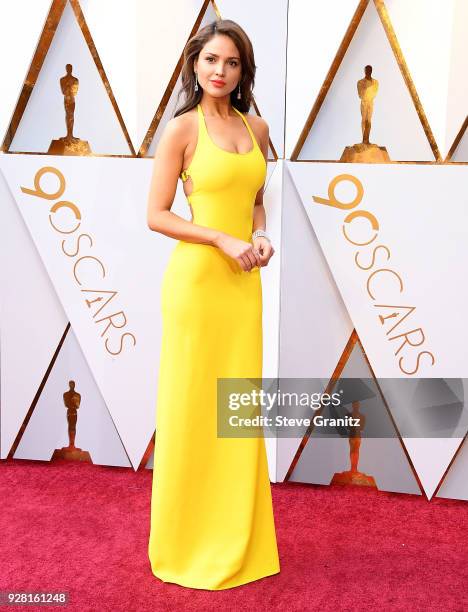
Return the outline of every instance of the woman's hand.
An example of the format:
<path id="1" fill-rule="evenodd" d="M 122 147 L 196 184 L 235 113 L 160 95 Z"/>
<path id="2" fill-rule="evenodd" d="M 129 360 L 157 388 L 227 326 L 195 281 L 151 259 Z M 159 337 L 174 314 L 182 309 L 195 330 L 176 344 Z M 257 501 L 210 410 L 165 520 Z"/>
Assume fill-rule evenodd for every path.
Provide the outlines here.
<path id="1" fill-rule="evenodd" d="M 256 266 L 261 267 L 261 256 L 257 248 L 250 243 L 225 233 L 221 233 L 216 241 L 216 246 L 226 254 L 237 261 L 243 271 L 251 271 Z"/>
<path id="2" fill-rule="evenodd" d="M 266 237 L 259 236 L 253 240 L 254 249 L 260 252 L 260 256 L 261 266 L 266 266 L 273 255 L 275 251 L 270 241 Z"/>

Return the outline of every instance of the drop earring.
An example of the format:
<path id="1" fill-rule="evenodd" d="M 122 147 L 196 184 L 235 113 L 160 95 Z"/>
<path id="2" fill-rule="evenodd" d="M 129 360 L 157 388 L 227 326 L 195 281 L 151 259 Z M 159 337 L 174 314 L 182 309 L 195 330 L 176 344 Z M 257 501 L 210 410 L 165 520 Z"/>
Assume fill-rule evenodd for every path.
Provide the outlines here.
<path id="1" fill-rule="evenodd" d="M 238 92 L 237 95 L 237 99 L 240 100 L 242 96 L 241 97 L 240 81 L 239 82 Z"/>
<path id="2" fill-rule="evenodd" d="M 196 93 L 197 92 L 199 88 L 198 83 L 197 72 L 195 72 L 195 85 L 194 89 Z"/>

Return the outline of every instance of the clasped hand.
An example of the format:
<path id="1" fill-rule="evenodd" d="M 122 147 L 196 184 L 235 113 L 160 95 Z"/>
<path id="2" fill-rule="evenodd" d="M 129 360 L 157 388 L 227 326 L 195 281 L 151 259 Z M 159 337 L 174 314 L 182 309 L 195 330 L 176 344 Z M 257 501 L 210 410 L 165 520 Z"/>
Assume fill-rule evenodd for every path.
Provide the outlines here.
<path id="1" fill-rule="evenodd" d="M 234 237 L 228 234 L 223 234 L 219 239 L 217 245 L 222 251 L 232 258 L 236 260 L 243 271 L 251 271 L 255 266 L 262 267 L 266 266 L 275 251 L 272 245 L 268 239 L 264 237 L 258 237 L 253 240 L 253 244 Z"/>

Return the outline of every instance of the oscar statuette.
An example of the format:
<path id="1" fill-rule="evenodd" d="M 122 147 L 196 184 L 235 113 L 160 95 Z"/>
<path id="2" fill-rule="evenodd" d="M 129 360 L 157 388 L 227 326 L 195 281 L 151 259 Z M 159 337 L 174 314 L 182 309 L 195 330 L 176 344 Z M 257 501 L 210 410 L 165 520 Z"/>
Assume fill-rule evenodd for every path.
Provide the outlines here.
<path id="1" fill-rule="evenodd" d="M 60 449 L 56 449 L 53 454 L 51 460 L 62 459 L 87 462 L 92 463 L 89 452 L 85 451 L 80 448 L 75 446 L 76 430 L 78 411 L 81 401 L 81 395 L 75 391 L 75 381 L 69 380 L 69 390 L 63 394 L 64 403 L 67 409 L 68 433 L 69 441 L 69 445 Z"/>
<path id="2" fill-rule="evenodd" d="M 74 136 L 73 134 L 75 103 L 75 98 L 78 92 L 79 84 L 79 80 L 71 74 L 73 68 L 71 64 L 66 64 L 66 75 L 60 79 L 60 84 L 61 90 L 64 96 L 65 118 L 66 122 L 67 136 L 52 140 L 47 153 L 54 155 L 75 155 L 80 156 L 91 155 L 92 153 L 89 143 Z"/>
<path id="3" fill-rule="evenodd" d="M 369 486 L 377 488 L 373 477 L 359 471 L 358 469 L 359 455 L 359 451 L 361 443 L 361 432 L 365 426 L 365 416 L 359 412 L 360 401 L 352 402 L 352 412 L 349 414 L 354 418 L 359 419 L 359 425 L 349 427 L 350 466 L 350 470 L 334 474 L 331 484 L 354 484 L 364 486 Z"/>
<path id="4" fill-rule="evenodd" d="M 360 107 L 361 115 L 362 142 L 346 147 L 343 152 L 340 161 L 345 162 L 352 162 L 383 163 L 391 161 L 386 148 L 370 142 L 369 139 L 370 135 L 374 101 L 378 91 L 379 84 L 377 80 L 372 77 L 372 66 L 368 65 L 365 68 L 365 77 L 361 79 L 357 82 L 357 90 L 361 103 Z"/>

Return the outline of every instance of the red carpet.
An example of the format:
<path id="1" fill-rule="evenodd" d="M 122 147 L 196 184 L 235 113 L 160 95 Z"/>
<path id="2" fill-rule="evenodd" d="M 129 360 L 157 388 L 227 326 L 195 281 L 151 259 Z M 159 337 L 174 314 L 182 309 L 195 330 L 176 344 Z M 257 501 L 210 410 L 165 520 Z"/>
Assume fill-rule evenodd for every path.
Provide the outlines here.
<path id="1" fill-rule="evenodd" d="M 147 556 L 152 472 L 147 470 L 135 474 L 132 470 L 62 462 L 55 464 L 19 460 L 0 462 L 0 492 L 3 509 L 0 520 L 0 590 L 67 590 L 71 599 L 66 611 L 136 611 L 222 610 L 353 611 L 376 610 L 447 611 L 468 609 L 468 502 L 436 499 L 430 502 L 417 496 L 375 492 L 359 487 L 346 488 L 296 484 L 276 484 L 272 486 L 281 566 L 281 574 L 228 590 L 215 592 L 189 589 L 160 581 L 152 575 Z M 45 610 L 53 607 L 8 606 L 1 609 Z"/>

